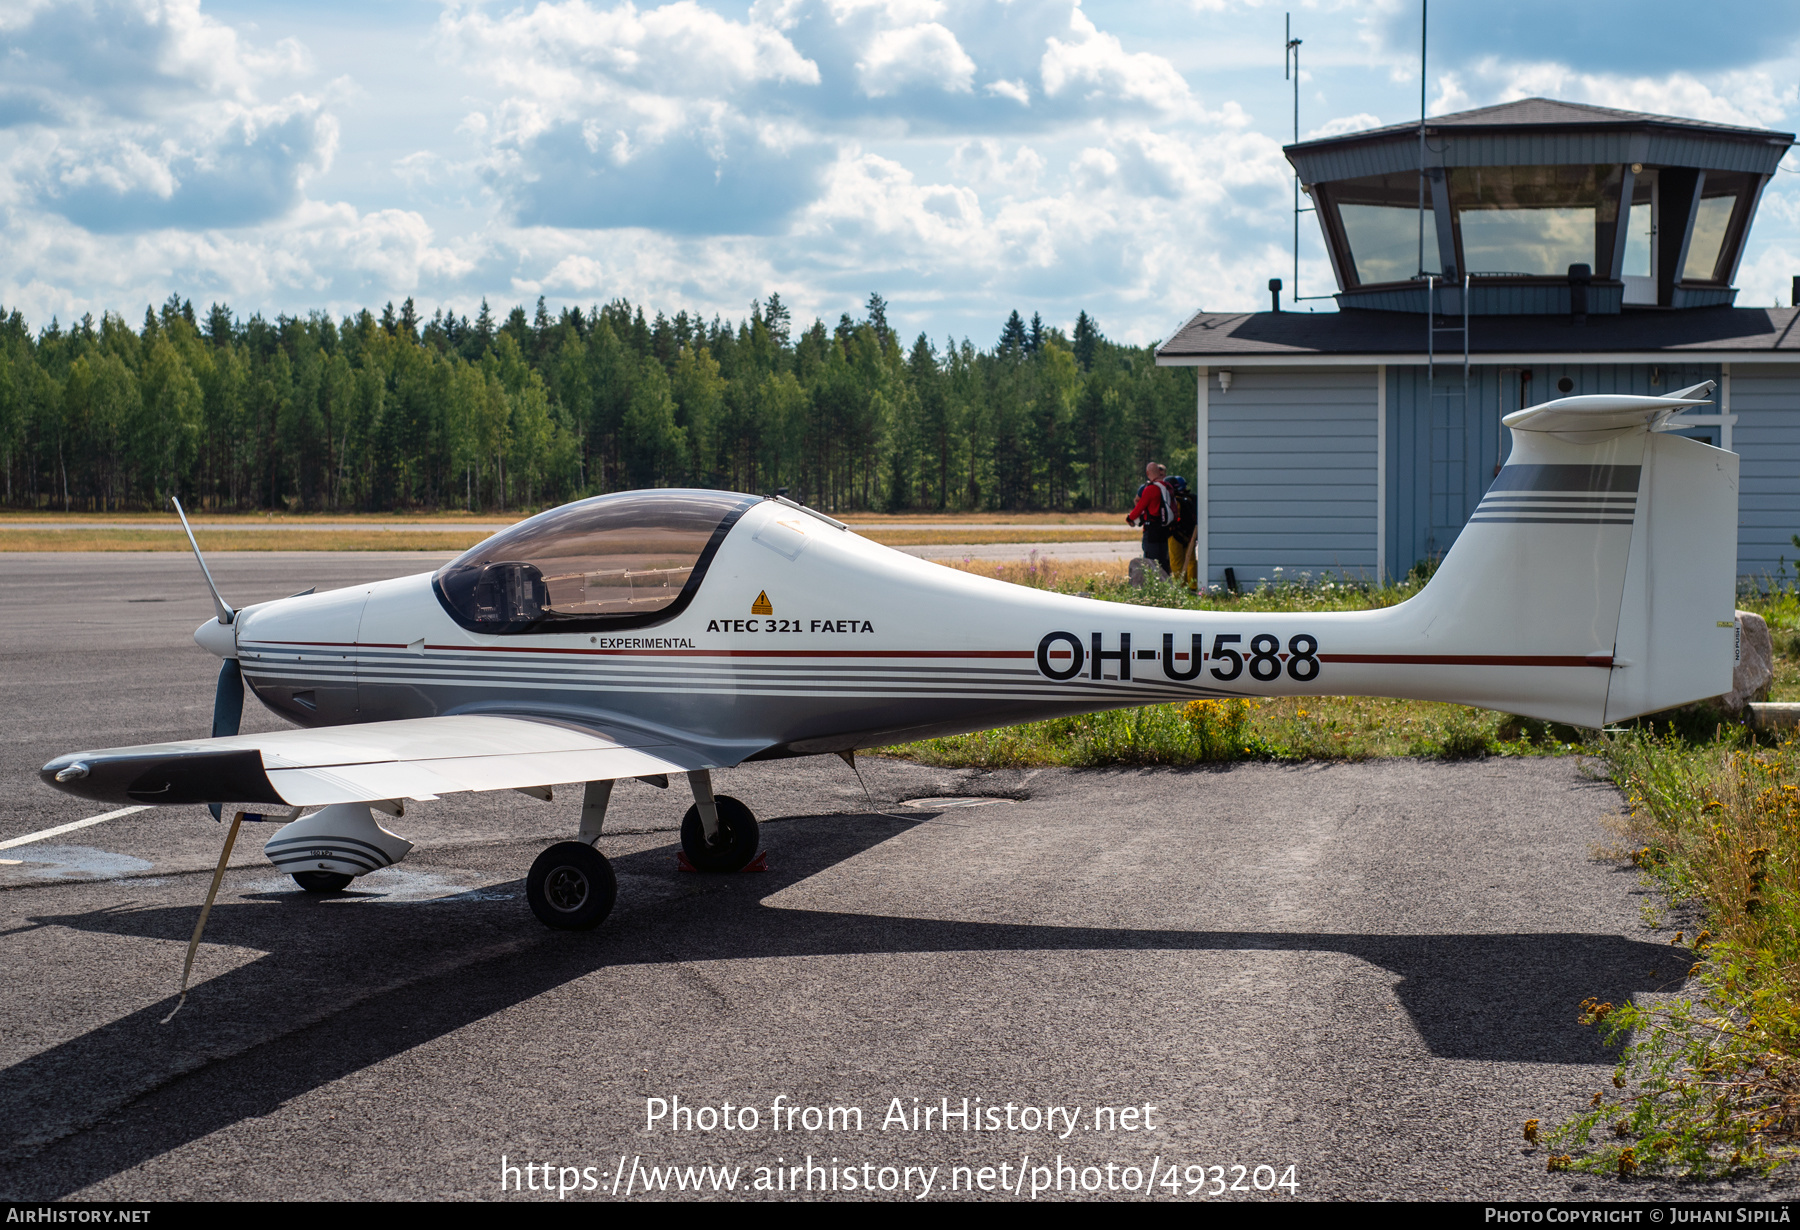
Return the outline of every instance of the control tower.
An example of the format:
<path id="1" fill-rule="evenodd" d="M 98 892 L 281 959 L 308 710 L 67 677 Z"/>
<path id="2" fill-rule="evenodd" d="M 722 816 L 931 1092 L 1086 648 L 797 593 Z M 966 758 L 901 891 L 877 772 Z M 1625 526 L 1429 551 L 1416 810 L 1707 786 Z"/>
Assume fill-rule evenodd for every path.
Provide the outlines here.
<path id="1" fill-rule="evenodd" d="M 1800 330 L 1793 307 L 1737 307 L 1734 280 L 1761 197 L 1795 135 L 1536 98 L 1291 145 L 1285 151 L 1314 207 L 1337 284 L 1337 312 L 1283 312 L 1277 280 L 1266 313 L 1198 313 L 1158 350 L 1159 364 L 1199 367 L 1199 475 L 1208 579 L 1250 581 L 1305 572 L 1394 577 L 1448 550 L 1509 448 L 1500 417 L 1522 406 L 1576 393 L 1661 393 L 1709 379 L 1720 382 L 1715 405 L 1682 417 L 1680 430 L 1742 455 L 1739 575 L 1752 583 L 1795 555 L 1789 536 L 1800 530 Z"/>

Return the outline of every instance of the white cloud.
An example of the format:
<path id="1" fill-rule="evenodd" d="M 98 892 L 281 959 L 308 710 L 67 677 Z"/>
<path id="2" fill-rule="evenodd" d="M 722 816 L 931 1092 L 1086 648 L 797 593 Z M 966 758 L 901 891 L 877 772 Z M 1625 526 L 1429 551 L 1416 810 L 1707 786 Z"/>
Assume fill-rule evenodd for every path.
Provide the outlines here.
<path id="1" fill-rule="evenodd" d="M 1127 53 L 1117 36 L 1101 32 L 1078 7 L 1070 13 L 1069 30 L 1077 37 L 1069 42 L 1051 37 L 1042 58 L 1040 69 L 1045 94 L 1055 98 L 1066 90 L 1081 92 L 1086 99 L 1112 98 L 1145 103 L 1169 113 L 1186 108 L 1193 98 L 1186 82 L 1167 59 L 1146 53 Z"/>
<path id="2" fill-rule="evenodd" d="M 1440 75 L 1438 83 L 1438 94 L 1426 111 L 1428 115 L 1442 115 L 1471 109 L 1475 105 L 1471 96 L 1463 87 L 1459 74 L 1449 72 Z M 1516 96 L 1521 97 L 1531 96 L 1527 93 Z"/>
<path id="3" fill-rule="evenodd" d="M 1350 115 L 1336 117 L 1305 134 L 1304 140 L 1322 139 L 1354 132 L 1380 127 L 1382 121 L 1375 115 L 1364 111 Z"/>
<path id="4" fill-rule="evenodd" d="M 857 67 L 863 91 L 873 98 L 893 94 L 910 86 L 966 93 L 971 90 L 976 66 L 950 30 L 934 22 L 881 31 L 871 42 Z"/>
<path id="5" fill-rule="evenodd" d="M 1754 127 L 1766 127 L 1782 123 L 1800 97 L 1800 88 L 1763 69 L 1733 70 L 1704 81 L 1683 71 L 1663 76 L 1631 76 L 1577 71 L 1563 64 L 1502 62 L 1489 56 L 1467 67 L 1466 71 L 1445 73 L 1439 78 L 1439 94 L 1430 111 L 1434 114 L 1537 96 L 1631 110 Z"/>
<path id="6" fill-rule="evenodd" d="M 1008 98 L 1029 107 L 1031 99 L 1029 87 L 1022 81 L 1002 80 L 992 81 L 983 87 L 985 91 L 995 96 Z"/>
<path id="7" fill-rule="evenodd" d="M 736 22 L 686 0 L 641 11 L 628 1 L 608 10 L 593 7 L 584 0 L 567 0 L 493 18 L 480 9 L 446 13 L 439 27 L 440 40 L 452 57 L 538 104 L 546 117 L 562 117 L 585 109 L 585 104 L 622 104 L 642 114 L 655 114 L 657 100 L 720 98 L 764 82 L 818 85 L 820 71 L 777 28 L 759 21 Z"/>
<path id="8" fill-rule="evenodd" d="M 851 151 L 830 167 L 823 197 L 803 215 L 795 235 L 823 282 L 846 281 L 878 260 L 890 301 L 937 310 L 1002 315 L 1005 303 L 1041 304 L 1048 309 L 1110 306 L 1110 331 L 1142 341 L 1205 288 L 1242 287 L 1245 295 L 1290 264 L 1285 245 L 1287 170 L 1276 141 L 1251 131 L 1220 127 L 1176 133 L 1143 124 L 1105 131 L 1100 140 L 1052 161 L 1031 146 L 1009 147 L 992 138 L 961 142 L 944 168 L 949 178 L 941 183 L 876 152 Z M 1328 271 L 1308 265 L 1309 275 L 1325 277 Z"/>
<path id="9" fill-rule="evenodd" d="M 1005 156 L 1001 142 L 991 138 L 958 143 L 949 162 L 949 168 L 955 177 L 978 188 L 1008 195 L 1027 193 L 1035 190 L 1047 164 L 1044 158 L 1030 146 L 1020 145 L 1010 159 Z"/>
<path id="10" fill-rule="evenodd" d="M 1289 168 L 1278 150 L 1291 116 L 1289 96 L 1246 58 L 1273 52 L 1280 9 L 1245 16 L 1241 0 L 1190 0 L 1195 29 L 1227 32 L 1197 71 L 1194 37 L 1092 0 L 758 0 L 748 7 L 711 0 L 457 0 L 391 38 L 356 59 L 314 37 L 310 54 L 270 17 L 267 37 L 236 30 L 188 0 L 33 0 L 0 8 L 0 283 L 0 300 L 43 318 L 163 300 L 171 289 L 257 311 L 340 310 L 408 295 L 461 305 L 511 295 L 590 303 L 616 297 L 731 316 L 770 291 L 828 319 L 880 288 L 899 323 L 995 322 L 1013 305 L 1065 322 L 1085 306 L 1112 335 L 1146 341 L 1185 307 L 1259 307 L 1267 278 L 1290 270 Z M 1537 94 L 1742 123 L 1777 124 L 1798 102 L 1787 63 L 1652 78 L 1435 53 L 1432 90 L 1442 109 Z M 1416 53 L 1378 37 L 1405 5 L 1333 3 L 1306 9 L 1309 71 L 1302 104 L 1315 138 L 1379 125 L 1377 114 L 1417 105 L 1417 84 L 1390 89 L 1384 72 L 1416 70 Z M 1784 293 L 1800 231 L 1800 176 L 1781 175 L 1767 195 L 1741 279 L 1746 304 Z M 1324 291 L 1330 275 L 1305 232 L 1301 276 L 1307 292 Z M 439 62 L 409 78 L 397 71 L 434 39 Z"/>
<path id="11" fill-rule="evenodd" d="M 92 230 L 124 232 L 186 226 L 198 228 L 253 224 L 279 216 L 299 203 L 308 177 L 330 167 L 339 130 L 321 98 L 296 93 L 277 101 L 262 101 L 261 88 L 306 69 L 306 52 L 289 39 L 263 50 L 244 43 L 233 29 L 200 13 L 197 0 L 70 0 L 14 9 L 0 31 L 0 50 L 8 69 L 0 87 L 0 192 L 12 201 L 56 211 Z"/>
<path id="12" fill-rule="evenodd" d="M 464 253 L 439 245 L 426 221 L 415 212 L 390 209 L 361 214 L 348 206 L 305 203 L 278 225 L 230 230 L 165 230 L 100 236 L 52 216 L 39 216 L 0 232 L 0 301 L 19 307 L 42 324 L 54 313 L 66 321 L 86 312 L 121 311 L 136 304 L 161 302 L 174 287 L 187 297 L 253 304 L 282 303 L 341 311 L 422 289 L 454 284 L 476 270 L 480 252 Z"/>
<path id="13" fill-rule="evenodd" d="M 629 1 L 605 10 L 577 0 L 492 16 L 480 9 L 447 12 L 439 25 L 439 41 L 453 61 L 501 86 L 507 94 L 480 119 L 465 120 L 464 129 L 484 145 L 485 179 L 525 224 L 580 227 L 665 226 L 680 230 L 704 229 L 710 217 L 718 230 L 766 232 L 812 195 L 818 169 L 831 157 L 804 131 L 778 116 L 762 116 L 765 89 L 808 89 L 820 83 L 820 71 L 775 26 L 757 18 L 736 22 L 687 0 L 641 11 Z"/>

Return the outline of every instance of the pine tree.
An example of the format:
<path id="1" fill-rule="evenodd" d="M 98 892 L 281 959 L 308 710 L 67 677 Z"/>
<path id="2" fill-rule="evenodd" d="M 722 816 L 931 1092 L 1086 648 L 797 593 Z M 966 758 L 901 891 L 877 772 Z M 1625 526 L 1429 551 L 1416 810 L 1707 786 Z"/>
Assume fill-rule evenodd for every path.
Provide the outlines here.
<path id="1" fill-rule="evenodd" d="M 1083 371 L 1090 369 L 1094 360 L 1100 335 L 1095 321 L 1083 310 L 1078 315 L 1073 334 L 1073 350 L 1077 362 Z"/>
<path id="2" fill-rule="evenodd" d="M 1035 354 L 1042 348 L 1046 334 L 1045 328 L 1040 314 L 1034 311 L 1030 326 L 1027 344 L 1025 348 L 1028 353 Z"/>
<path id="3" fill-rule="evenodd" d="M 866 307 L 868 321 L 883 347 L 887 345 L 889 338 L 889 330 L 886 314 L 887 302 L 880 294 L 871 292 Z"/>
<path id="4" fill-rule="evenodd" d="M 552 331 L 552 320 L 548 312 L 545 297 L 540 295 L 536 304 L 536 308 L 532 323 L 531 345 L 529 351 L 534 361 L 541 361 L 547 349 Z"/>
<path id="5" fill-rule="evenodd" d="M 234 324 L 232 314 L 228 306 L 214 301 L 208 309 L 206 334 L 215 347 L 228 346 L 234 338 Z"/>
<path id="6" fill-rule="evenodd" d="M 400 317 L 400 328 L 407 340 L 418 341 L 418 318 L 413 298 L 408 296 L 402 306 Z"/>
<path id="7" fill-rule="evenodd" d="M 785 350 L 789 345 L 791 334 L 791 313 L 778 293 L 771 293 L 764 306 L 763 315 L 765 325 L 779 347 Z"/>
<path id="8" fill-rule="evenodd" d="M 1025 324 L 1015 308 L 1010 314 L 1005 324 L 997 346 L 997 350 L 1016 354 L 1025 350 L 1028 342 Z"/>

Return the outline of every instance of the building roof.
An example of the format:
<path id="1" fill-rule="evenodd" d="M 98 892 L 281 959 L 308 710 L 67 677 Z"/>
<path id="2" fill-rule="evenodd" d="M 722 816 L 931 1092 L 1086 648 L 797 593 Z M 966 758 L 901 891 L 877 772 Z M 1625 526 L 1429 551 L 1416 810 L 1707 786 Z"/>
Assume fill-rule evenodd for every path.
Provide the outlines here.
<path id="1" fill-rule="evenodd" d="M 1427 133 L 1439 129 L 1470 131 L 1529 128 L 1543 129 L 1656 128 L 1752 140 L 1779 138 L 1791 145 L 1794 134 L 1678 117 L 1663 116 L 1536 97 L 1425 119 Z M 1417 137 L 1419 123 L 1409 122 L 1296 143 L 1286 149 L 1306 151 L 1352 142 L 1401 136 Z"/>
<path id="2" fill-rule="evenodd" d="M 1297 143 L 1284 148 L 1304 184 L 1376 175 L 1416 172 L 1424 167 L 1636 163 L 1771 175 L 1794 141 L 1794 134 L 1536 98 L 1426 119 L 1426 147 L 1421 151 L 1416 121 Z"/>
<path id="3" fill-rule="evenodd" d="M 1621 362 L 1667 360 L 1800 363 L 1800 308 L 1715 308 L 1680 311 L 1633 311 L 1618 315 L 1589 315 L 1586 325 L 1575 325 L 1570 316 L 1476 316 L 1469 318 L 1469 350 L 1473 361 L 1488 362 L 1592 356 L 1591 362 Z M 1422 314 L 1350 309 L 1334 312 L 1198 313 L 1156 351 L 1160 365 L 1268 365 L 1423 361 L 1426 351 L 1426 318 Z M 1439 362 L 1461 359 L 1460 335 L 1438 333 Z"/>

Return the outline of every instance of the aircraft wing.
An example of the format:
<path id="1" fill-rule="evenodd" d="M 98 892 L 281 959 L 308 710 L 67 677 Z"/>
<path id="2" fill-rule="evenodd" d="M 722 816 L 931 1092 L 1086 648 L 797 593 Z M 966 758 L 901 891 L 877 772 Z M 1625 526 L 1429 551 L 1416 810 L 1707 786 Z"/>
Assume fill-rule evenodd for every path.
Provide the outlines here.
<path id="1" fill-rule="evenodd" d="M 693 751 L 635 733 L 526 717 L 498 715 L 453 715 L 362 724 L 281 731 L 75 753 L 57 758 L 40 771 L 46 781 L 64 791 L 100 802 L 166 804 L 243 802 L 304 807 L 408 798 L 425 802 L 445 793 L 515 788 L 682 772 L 703 767 Z"/>

